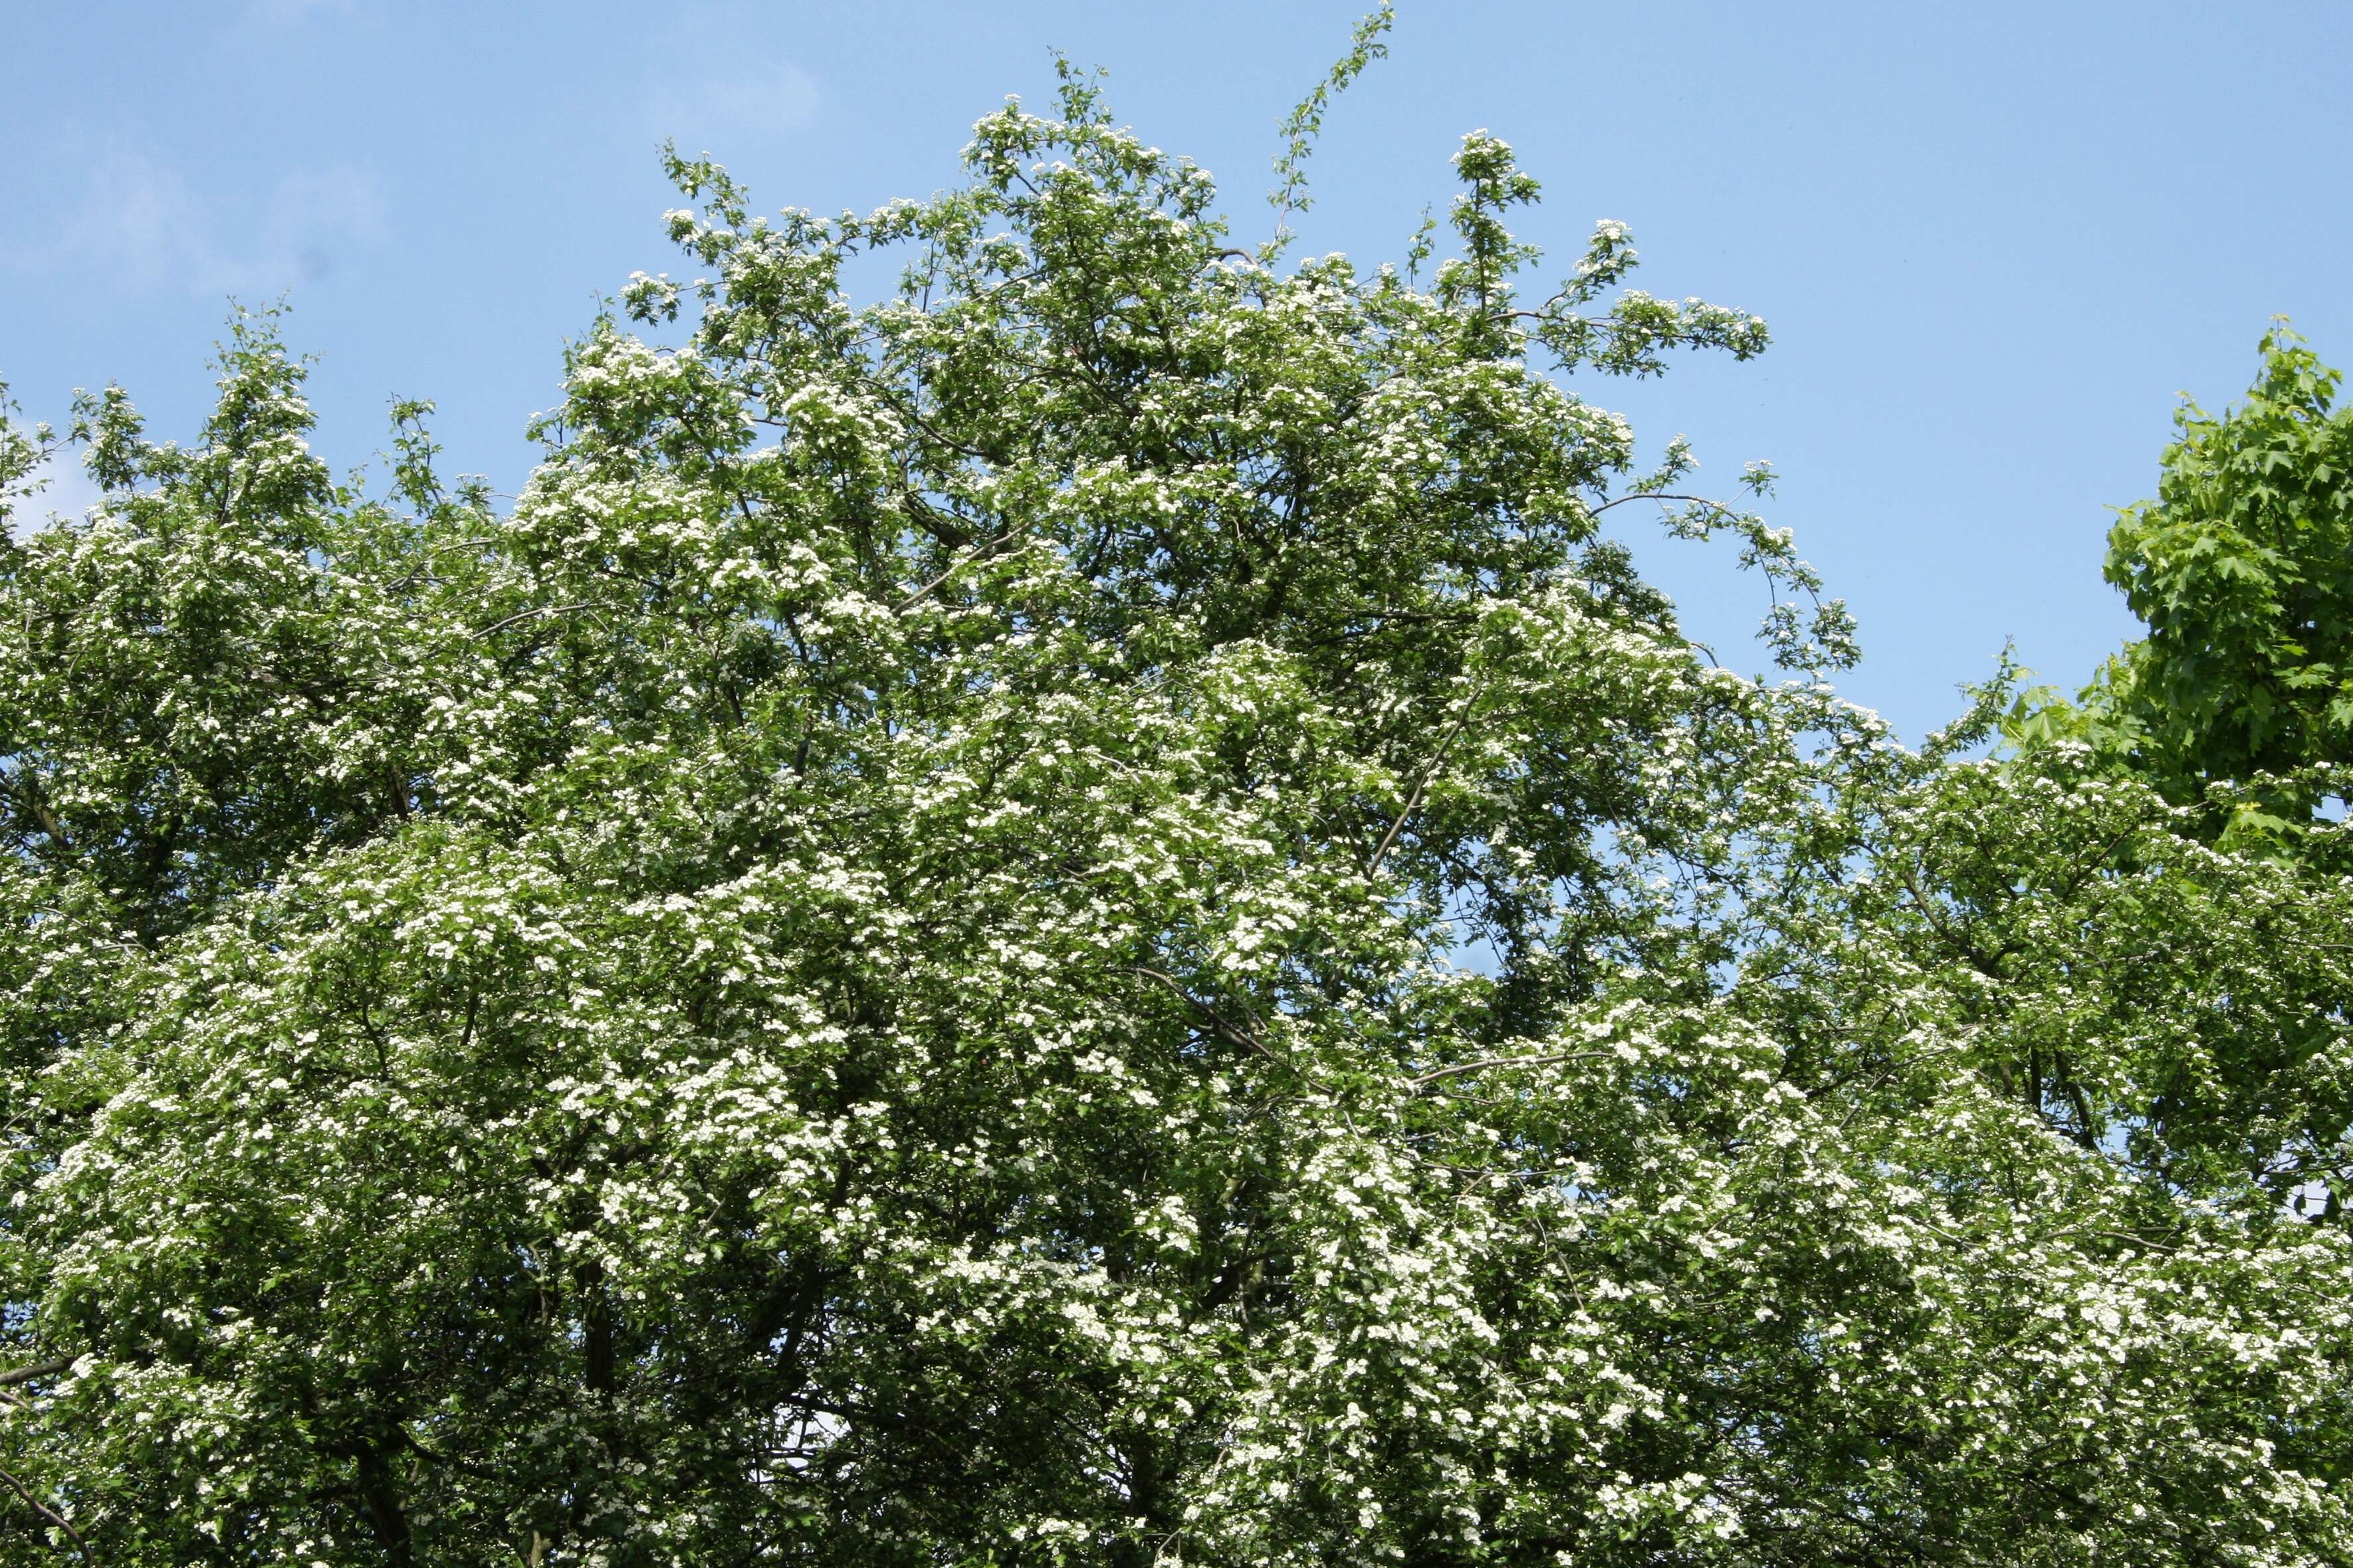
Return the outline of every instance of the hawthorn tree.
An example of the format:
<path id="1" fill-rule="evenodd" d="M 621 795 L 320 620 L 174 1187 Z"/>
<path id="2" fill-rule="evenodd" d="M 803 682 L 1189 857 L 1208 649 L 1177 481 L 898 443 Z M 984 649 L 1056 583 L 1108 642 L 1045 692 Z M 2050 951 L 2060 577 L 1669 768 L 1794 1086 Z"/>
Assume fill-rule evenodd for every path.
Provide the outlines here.
<path id="1" fill-rule="evenodd" d="M 1627 423 L 1570 389 L 1578 374 L 1653 374 L 1672 349 L 1762 350 L 1755 317 L 1627 289 L 1629 237 L 1606 223 L 1556 290 L 1522 288 L 1537 258 L 1504 224 L 1537 190 L 1494 137 L 1465 139 L 1451 257 L 1375 268 L 1237 246 L 1204 173 L 1117 128 L 1090 79 L 1066 71 L 1052 118 L 1009 107 L 977 126 L 963 189 L 860 216 L 763 217 L 716 165 L 673 157 L 693 282 L 640 276 L 572 348 L 539 467 L 512 505 L 439 477 L 421 404 L 399 406 L 388 485 L 338 484 L 309 450 L 301 370 L 267 316 L 235 322 L 214 417 L 191 447 L 151 443 L 120 393 L 85 401 L 72 433 L 106 499 L 86 517 L 11 532 L 0 567 L 5 1184 L 0 1235 L 0 1553 L 94 1563 L 2315 1563 L 2344 1560 L 2352 1279 L 2344 1229 L 2281 1200 L 2336 1178 L 2353 898 L 2305 866 L 2214 847 L 2158 793 L 2055 750 L 2029 765 L 1965 761 L 1997 699 L 1917 754 L 1827 685 L 1852 640 L 1781 531 L 1684 488 L 1686 450 L 1644 471 Z M 1691 643 L 1609 527 L 1649 511 L 1680 535 L 1725 538 L 1787 593 L 1766 627 L 1777 671 L 1738 676 Z M 895 294 L 854 306 L 844 264 L 888 249 L 906 259 Z M 1293 117 L 1282 200 L 1293 211 L 1324 94 Z M 20 489 L 51 438 L 12 426 L 0 479 Z M 1330 89 L 1378 50 L 1376 16 Z"/>

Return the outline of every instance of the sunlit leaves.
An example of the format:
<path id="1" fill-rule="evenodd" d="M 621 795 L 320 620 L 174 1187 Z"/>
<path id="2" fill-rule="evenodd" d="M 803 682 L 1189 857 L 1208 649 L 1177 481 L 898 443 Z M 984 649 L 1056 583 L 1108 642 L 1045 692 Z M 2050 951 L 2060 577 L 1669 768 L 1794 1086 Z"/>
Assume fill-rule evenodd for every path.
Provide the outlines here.
<path id="1" fill-rule="evenodd" d="M 299 363 L 255 320 L 225 350 L 220 410 L 192 447 L 152 444 L 120 393 L 88 400 L 78 432 L 106 504 L 10 548 L 4 579 L 6 1215 L 0 1465 L 111 1563 L 2329 1563 L 2345 1554 L 2347 1232 L 2285 1205 L 2342 1186 L 2345 895 L 2295 863 L 2211 845 L 2149 789 L 2104 780 L 2068 748 L 2017 767 L 1959 763 L 1992 703 L 1917 756 L 1820 679 L 1852 657 L 1852 627 L 1778 524 L 1685 486 L 1683 444 L 1644 470 L 1629 425 L 1576 392 L 1573 373 L 1654 374 L 1673 348 L 1762 349 L 1754 317 L 1623 291 L 1630 238 L 1605 224 L 1557 294 L 1529 310 L 1513 290 L 1536 253 L 1504 226 L 1537 191 L 1495 137 L 1465 141 L 1454 256 L 1434 276 L 1237 247 L 1205 173 L 1116 129 L 1093 79 L 1066 68 L 1056 117 L 1009 106 L 976 128 L 963 188 L 864 214 L 764 216 L 716 164 L 672 157 L 692 281 L 639 275 L 568 351 L 539 467 L 510 507 L 438 470 L 423 404 L 397 403 L 385 479 L 335 485 L 310 452 Z M 1743 679 L 1680 635 L 1670 602 L 1634 573 L 1620 525 L 1659 515 L 1767 577 L 1782 679 Z M 868 305 L 843 290 L 851 258 L 891 250 L 903 287 Z M 1295 177 L 1328 90 L 1287 126 Z M 46 437 L 0 447 L 15 484 Z M 1377 53 L 1377 16 L 1333 85 Z"/>

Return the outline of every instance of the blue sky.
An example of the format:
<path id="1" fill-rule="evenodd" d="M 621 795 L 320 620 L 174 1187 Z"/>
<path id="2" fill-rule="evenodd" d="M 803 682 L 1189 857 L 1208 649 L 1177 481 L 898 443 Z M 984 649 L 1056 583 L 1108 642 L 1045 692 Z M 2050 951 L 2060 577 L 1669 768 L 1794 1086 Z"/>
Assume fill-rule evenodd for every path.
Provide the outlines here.
<path id="1" fill-rule="evenodd" d="M 1843 684 L 1915 736 L 1955 710 L 1955 683 L 1989 674 L 2006 638 L 2045 677 L 2073 687 L 2133 626 L 2097 574 L 2111 508 L 2148 493 L 2179 392 L 2219 406 L 2247 384 L 2260 332 L 2283 312 L 2335 363 L 2353 360 L 2353 6 L 2324 4 L 1619 5 L 1403 0 L 1392 53 L 1340 101 L 1312 165 L 1319 205 L 1301 226 L 1305 252 L 1395 257 L 1427 203 L 1444 210 L 1451 149 L 1473 127 L 1511 140 L 1547 196 L 1520 230 L 1566 262 L 1597 217 L 1631 224 L 1651 292 L 1700 295 L 1765 315 L 1776 346 L 1751 364 L 1690 361 L 1656 384 L 1582 383 L 1585 395 L 1628 412 L 1649 442 L 1686 433 L 1719 488 L 1760 457 L 1785 475 L 1773 511 L 1861 617 L 1868 658 Z M 1148 139 L 1215 170 L 1243 233 L 1262 230 L 1275 122 L 1334 58 L 1367 0 L 1186 4 L 450 4 L 417 0 L 220 0 L 205 5 L 9 3 L 0 26 L 0 370 L 30 416 L 59 418 L 72 387 L 122 382 L 163 435 L 187 436 L 203 415 L 227 297 L 290 300 L 292 341 L 319 358 L 320 448 L 342 466 L 376 450 L 393 395 L 434 397 L 452 461 L 512 490 L 530 462 L 523 422 L 554 400 L 560 345 L 632 271 L 678 268 L 660 236 L 659 139 L 714 153 L 767 205 L 864 208 L 951 184 L 969 123 L 1012 94 L 1045 100 L 1051 47 L 1110 69 L 1113 108 Z M 1719 552 L 1658 543 L 1641 555 L 1733 664 L 1762 596 Z"/>

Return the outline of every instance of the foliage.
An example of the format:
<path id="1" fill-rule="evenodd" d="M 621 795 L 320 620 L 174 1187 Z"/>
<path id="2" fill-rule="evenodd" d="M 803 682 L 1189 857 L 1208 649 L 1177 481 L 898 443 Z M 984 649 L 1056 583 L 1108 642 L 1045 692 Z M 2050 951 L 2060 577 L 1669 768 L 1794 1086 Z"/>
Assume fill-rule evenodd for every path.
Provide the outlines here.
<path id="1" fill-rule="evenodd" d="M 2253 794 L 2227 797 L 2229 821 L 2243 835 L 2276 837 L 2306 821 L 2322 796 L 2338 794 L 2327 770 L 2353 761 L 2353 412 L 2332 406 L 2340 378 L 2282 326 L 2262 339 L 2263 369 L 2242 405 L 2213 416 L 2190 405 L 2177 415 L 2178 439 L 2165 450 L 2158 499 L 2124 509 L 2111 534 L 2106 574 L 2149 630 L 2107 663 L 2075 709 L 2038 691 L 2020 711 L 2012 733 L 2029 745 L 2054 735 L 2078 734 L 2179 802 L 2200 799 L 2210 785 L 2273 781 Z"/>
<path id="2" fill-rule="evenodd" d="M 2344 1559 L 2352 1258 L 2335 1214 L 2299 1219 L 2282 1197 L 2343 1178 L 2347 890 L 2200 840 L 2158 794 L 2058 747 L 2032 766 L 1960 762 L 1992 708 L 1916 755 L 1826 685 L 1852 635 L 1778 529 L 1680 489 L 1688 451 L 1642 472 L 1628 425 L 1567 389 L 1572 372 L 1654 374 L 1672 347 L 1762 348 L 1761 321 L 1618 289 L 1635 256 L 1613 224 L 1542 304 L 1514 300 L 1533 253 L 1503 223 L 1536 188 L 1493 137 L 1464 142 L 1454 256 L 1431 279 L 1324 256 L 1283 273 L 1230 243 L 1206 174 L 1113 127 L 1089 80 L 1066 72 L 1057 119 L 1008 108 L 977 127 L 964 189 L 863 216 L 760 217 L 720 168 L 679 159 L 672 232 L 707 277 L 640 277 L 571 350 L 543 462 L 510 510 L 438 476 L 423 405 L 402 405 L 385 493 L 335 481 L 308 449 L 301 371 L 265 317 L 235 324 L 216 415 L 194 447 L 152 444 L 113 390 L 79 411 L 102 508 L 11 541 L 0 563 L 6 1144 L 1 1555 L 111 1563 L 2318 1563 Z M 1766 627 L 1781 673 L 1744 679 L 1700 655 L 1603 520 L 1637 501 L 1683 535 L 1723 534 L 1790 593 Z M 890 247 L 908 258 L 895 296 L 853 308 L 844 265 Z"/>
<path id="3" fill-rule="evenodd" d="M 1311 210 L 1314 199 L 1303 170 L 1332 100 L 1346 89 L 1369 64 L 1388 55 L 1385 37 L 1394 23 L 1394 5 L 1388 0 L 1362 20 L 1352 36 L 1350 49 L 1284 121 L 1280 130 L 1286 142 L 1274 167 L 1281 184 L 1269 195 L 1278 218 L 1276 233 L 1258 254 L 1262 264 L 1275 261 L 1294 237 L 1287 223 L 1292 213 Z"/>

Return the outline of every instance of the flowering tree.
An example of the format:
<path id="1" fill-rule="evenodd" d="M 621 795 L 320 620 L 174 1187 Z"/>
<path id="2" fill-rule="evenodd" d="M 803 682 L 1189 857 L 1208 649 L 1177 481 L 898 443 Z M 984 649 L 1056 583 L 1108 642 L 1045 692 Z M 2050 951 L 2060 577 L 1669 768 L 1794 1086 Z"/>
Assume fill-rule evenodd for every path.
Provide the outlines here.
<path id="1" fill-rule="evenodd" d="M 1066 74 L 1055 118 L 1008 108 L 978 125 L 964 189 L 860 216 L 763 218 L 718 167 L 674 159 L 695 282 L 640 277 L 573 348 L 541 465 L 511 509 L 438 476 L 421 405 L 400 407 L 387 487 L 339 486 L 306 448 L 301 371 L 265 317 L 237 323 L 213 419 L 193 447 L 152 444 L 118 393 L 86 402 L 76 430 L 106 500 L 0 556 L 5 1212 L 0 1222 L 0 1539 L 9 1560 L 114 1563 L 2315 1563 L 2343 1560 L 2352 1281 L 2343 1229 L 2286 1203 L 2338 1180 L 2353 896 L 2300 865 L 2211 847 L 2153 790 L 2105 779 L 2066 747 L 2010 765 L 1957 761 L 1993 704 L 1916 755 L 1824 683 L 1852 645 L 1782 531 L 1683 488 L 1688 453 L 1639 473 L 1627 424 L 1568 389 L 1577 373 L 1652 374 L 1675 348 L 1762 349 L 1754 317 L 1627 290 L 1628 236 L 1605 224 L 1560 288 L 1539 298 L 1504 216 L 1537 190 L 1494 138 L 1465 140 L 1454 257 L 1374 269 L 1236 247 L 1202 172 L 1117 130 L 1087 79 Z M 1645 511 L 1736 547 L 1786 594 L 1766 626 L 1779 672 L 1738 677 L 1690 643 L 1608 527 Z M 896 294 L 853 308 L 843 264 L 887 248 L 906 258 Z M 49 438 L 17 427 L 0 447 L 0 482 L 23 481 Z M 1293 176 L 1322 100 L 1293 121 Z"/>

